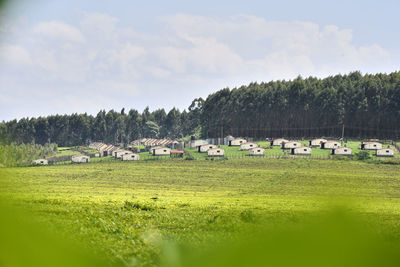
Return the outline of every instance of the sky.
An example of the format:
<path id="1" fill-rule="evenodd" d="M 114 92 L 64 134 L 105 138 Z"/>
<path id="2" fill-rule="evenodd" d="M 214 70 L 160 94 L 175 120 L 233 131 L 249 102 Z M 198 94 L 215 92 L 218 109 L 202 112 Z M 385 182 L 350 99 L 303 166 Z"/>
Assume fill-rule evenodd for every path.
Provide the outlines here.
<path id="1" fill-rule="evenodd" d="M 196 97 L 205 97 L 219 89 L 239 87 L 250 83 L 313 76 L 322 78 L 332 75 L 360 71 L 364 73 L 388 73 L 399 70 L 400 56 L 400 37 L 398 33 L 400 1 L 385 0 L 379 1 L 322 1 L 309 0 L 297 1 L 282 0 L 278 1 L 225 1 L 179 1 L 93 0 L 83 1 L 73 0 L 57 1 L 43 0 L 31 1 L 15 0 L 0 12 L 0 121 L 57 114 L 86 113 L 95 115 L 99 110 L 144 109 L 147 105 L 151 110 L 176 107 L 182 110 L 188 107 Z"/>

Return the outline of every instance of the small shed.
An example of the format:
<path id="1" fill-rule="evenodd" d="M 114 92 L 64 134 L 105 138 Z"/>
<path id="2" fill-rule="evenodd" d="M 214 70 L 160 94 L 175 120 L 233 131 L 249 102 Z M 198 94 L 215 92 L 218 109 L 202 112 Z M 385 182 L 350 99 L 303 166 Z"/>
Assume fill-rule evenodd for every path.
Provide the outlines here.
<path id="1" fill-rule="evenodd" d="M 394 150 L 390 148 L 384 148 L 376 150 L 376 156 L 379 157 L 394 157 Z"/>
<path id="2" fill-rule="evenodd" d="M 312 149 L 309 147 L 297 147 L 295 148 L 291 148 L 291 154 L 294 155 L 311 155 L 311 153 Z"/>
<path id="3" fill-rule="evenodd" d="M 48 160 L 44 159 L 35 159 L 37 160 L 33 160 L 32 163 L 34 165 L 48 165 Z"/>
<path id="4" fill-rule="evenodd" d="M 332 149 L 331 152 L 332 155 L 344 155 L 348 156 L 352 155 L 352 149 L 347 147 L 339 147 L 341 148 Z"/>
<path id="5" fill-rule="evenodd" d="M 190 143 L 190 148 L 194 149 L 195 148 L 202 145 L 208 144 L 209 143 L 205 140 L 191 140 Z"/>
<path id="6" fill-rule="evenodd" d="M 240 150 L 250 150 L 250 149 L 258 147 L 258 145 L 254 143 L 250 142 L 247 142 L 240 145 Z"/>
<path id="7" fill-rule="evenodd" d="M 223 157 L 224 155 L 224 149 L 220 148 L 212 148 L 214 149 L 209 149 L 207 152 L 209 157 Z"/>
<path id="8" fill-rule="evenodd" d="M 205 153 L 210 149 L 216 148 L 218 146 L 210 144 L 206 144 L 204 145 L 198 146 L 197 149 L 198 147 L 198 152 L 201 153 Z"/>
<path id="9" fill-rule="evenodd" d="M 120 151 L 115 151 L 114 153 L 114 157 L 117 159 L 121 159 L 123 155 L 133 154 L 133 152 L 126 150 L 118 150 Z"/>
<path id="10" fill-rule="evenodd" d="M 281 144 L 281 148 L 284 149 L 289 149 L 301 147 L 303 145 L 299 142 L 293 141 L 290 141 L 286 142 L 282 142 Z"/>
<path id="11" fill-rule="evenodd" d="M 171 149 L 166 147 L 157 147 L 152 150 L 153 153 L 151 154 L 154 156 L 169 156 L 171 153 Z"/>
<path id="12" fill-rule="evenodd" d="M 130 153 L 128 154 L 124 154 L 121 156 L 121 160 L 124 161 L 136 161 L 140 159 L 140 158 L 139 154 L 134 153 Z"/>
<path id="13" fill-rule="evenodd" d="M 184 156 L 184 151 L 178 150 L 171 150 L 170 155 L 171 158 L 183 158 Z"/>
<path id="14" fill-rule="evenodd" d="M 224 145 L 229 145 L 229 142 L 235 139 L 232 135 L 227 135 L 229 136 L 224 137 L 223 142 L 224 140 Z"/>
<path id="15" fill-rule="evenodd" d="M 77 156 L 72 156 L 71 159 L 72 163 L 88 163 L 90 162 L 90 158 L 89 156 L 81 155 L 75 155 Z"/>
<path id="16" fill-rule="evenodd" d="M 335 149 L 341 147 L 341 143 L 337 141 L 330 140 L 330 141 L 323 142 L 321 145 L 321 149 Z"/>
<path id="17" fill-rule="evenodd" d="M 381 143 L 377 142 L 362 142 L 361 145 L 361 150 L 375 150 L 382 149 L 383 147 L 383 145 Z"/>
<path id="18" fill-rule="evenodd" d="M 155 149 L 164 148 L 161 146 L 153 146 L 149 148 L 149 154 L 153 155 Z"/>
<path id="19" fill-rule="evenodd" d="M 251 148 L 249 151 L 249 155 L 252 156 L 264 156 L 265 154 L 265 150 L 264 148 L 256 147 L 255 148 Z"/>
<path id="20" fill-rule="evenodd" d="M 242 144 L 248 142 L 245 139 L 241 138 L 237 138 L 229 141 L 229 146 L 241 146 Z"/>
<path id="21" fill-rule="evenodd" d="M 288 142 L 290 141 L 282 138 L 277 138 L 279 139 L 273 139 L 270 143 L 271 146 L 282 146 L 283 141 L 284 142 Z"/>
<path id="22" fill-rule="evenodd" d="M 309 140 L 311 141 L 309 143 L 310 147 L 321 147 L 321 144 L 327 141 L 326 139 L 318 138 L 316 139 Z"/>

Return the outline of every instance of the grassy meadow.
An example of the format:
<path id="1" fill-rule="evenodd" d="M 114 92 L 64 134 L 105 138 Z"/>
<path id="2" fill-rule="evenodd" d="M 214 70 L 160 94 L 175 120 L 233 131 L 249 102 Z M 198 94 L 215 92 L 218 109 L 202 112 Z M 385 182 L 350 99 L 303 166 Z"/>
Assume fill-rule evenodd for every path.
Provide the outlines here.
<path id="1" fill-rule="evenodd" d="M 0 195 L 12 206 L 23 210 L 39 223 L 46 226 L 49 230 L 66 237 L 81 242 L 98 256 L 116 264 L 125 266 L 148 265 L 159 265 L 162 260 L 166 243 L 198 250 L 234 239 L 239 235 L 251 234 L 261 227 L 278 227 L 306 222 L 318 217 L 320 212 L 335 204 L 344 205 L 366 224 L 375 229 L 383 236 L 391 240 L 400 240 L 400 165 L 383 164 L 350 160 L 315 160 L 299 159 L 295 160 L 275 159 L 232 159 L 220 161 L 180 160 L 125 162 L 111 160 L 86 164 L 7 168 L 1 168 Z"/>

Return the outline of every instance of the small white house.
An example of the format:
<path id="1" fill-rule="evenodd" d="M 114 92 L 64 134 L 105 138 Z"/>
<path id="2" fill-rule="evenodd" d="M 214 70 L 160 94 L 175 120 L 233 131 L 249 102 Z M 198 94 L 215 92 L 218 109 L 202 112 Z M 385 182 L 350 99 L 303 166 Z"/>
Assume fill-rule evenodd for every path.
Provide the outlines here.
<path id="1" fill-rule="evenodd" d="M 256 147 L 255 148 L 251 148 L 249 151 L 249 155 L 252 156 L 264 156 L 265 154 L 265 150 L 264 148 Z"/>
<path id="2" fill-rule="evenodd" d="M 352 155 L 352 149 L 347 147 L 339 147 L 341 148 L 333 149 L 331 150 L 331 154 L 334 155 L 343 155 L 347 156 Z"/>
<path id="3" fill-rule="evenodd" d="M 337 141 L 328 140 L 330 141 L 323 142 L 321 145 L 321 149 L 335 149 L 341 147 L 341 143 Z"/>
<path id="4" fill-rule="evenodd" d="M 248 142 L 244 143 L 240 145 L 240 150 L 250 150 L 250 149 L 258 147 L 258 145 L 254 143 Z"/>
<path id="5" fill-rule="evenodd" d="M 327 141 L 326 139 L 318 138 L 316 139 L 310 140 L 309 145 L 312 147 L 321 147 L 321 144 Z"/>
<path id="6" fill-rule="evenodd" d="M 291 148 L 291 154 L 294 155 L 311 155 L 311 153 L 312 149 L 309 147 L 297 147 L 295 148 Z"/>
<path id="7" fill-rule="evenodd" d="M 77 156 L 72 156 L 71 159 L 72 163 L 86 163 L 90 162 L 90 158 L 89 156 L 81 155 L 75 155 Z"/>
<path id="8" fill-rule="evenodd" d="M 120 151 L 115 151 L 114 154 L 115 159 L 121 159 L 123 155 L 125 155 L 132 154 L 133 152 L 126 150 L 118 150 Z"/>
<path id="9" fill-rule="evenodd" d="M 377 142 L 362 142 L 361 147 L 362 150 L 375 150 L 382 149 L 383 147 L 383 145 L 381 143 Z"/>
<path id="10" fill-rule="evenodd" d="M 376 150 L 376 156 L 379 157 L 394 157 L 394 150 L 390 148 L 384 148 Z"/>
<path id="11" fill-rule="evenodd" d="M 160 148 L 164 148 L 161 146 L 152 146 L 154 147 L 150 147 L 149 152 L 149 154 L 153 155 L 153 151 L 156 149 Z"/>
<path id="12" fill-rule="evenodd" d="M 283 149 L 290 149 L 300 147 L 303 145 L 299 142 L 293 141 L 289 141 L 287 142 L 282 142 L 281 147 Z"/>
<path id="13" fill-rule="evenodd" d="M 245 139 L 241 138 L 236 138 L 234 139 L 229 141 L 229 146 L 241 146 L 242 144 L 248 142 Z"/>
<path id="14" fill-rule="evenodd" d="M 208 144 L 209 143 L 205 140 L 191 140 L 190 143 L 190 148 L 192 148 L 193 149 L 198 147 L 199 146 Z"/>
<path id="15" fill-rule="evenodd" d="M 126 154 L 122 155 L 121 160 L 124 161 L 135 161 L 140 159 L 140 158 L 139 154 L 131 153 L 130 154 Z"/>
<path id="16" fill-rule="evenodd" d="M 48 160 L 44 159 L 36 159 L 38 160 L 33 160 L 32 163 L 34 165 L 48 165 Z"/>
<path id="17" fill-rule="evenodd" d="M 210 144 L 207 144 L 205 145 L 198 146 L 198 152 L 201 153 L 205 153 L 210 149 L 216 148 L 218 146 Z"/>
<path id="18" fill-rule="evenodd" d="M 282 146 L 283 141 L 284 142 L 288 142 L 290 141 L 282 138 L 278 138 L 280 139 L 275 139 L 270 142 L 270 145 L 273 146 Z"/>
<path id="19" fill-rule="evenodd" d="M 171 149 L 166 147 L 159 147 L 152 150 L 153 154 L 151 155 L 156 156 L 169 156 L 171 153 Z"/>
<path id="20" fill-rule="evenodd" d="M 212 148 L 214 149 L 209 149 L 207 152 L 209 157 L 223 157 L 224 155 L 224 149 L 220 148 Z"/>

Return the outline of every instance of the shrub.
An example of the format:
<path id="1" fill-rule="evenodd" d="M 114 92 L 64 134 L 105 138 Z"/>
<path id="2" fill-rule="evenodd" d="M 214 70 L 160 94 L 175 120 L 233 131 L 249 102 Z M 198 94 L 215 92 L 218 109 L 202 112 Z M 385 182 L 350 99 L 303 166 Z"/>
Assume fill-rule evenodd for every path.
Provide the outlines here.
<path id="1" fill-rule="evenodd" d="M 356 153 L 355 154 L 355 159 L 358 160 L 366 160 L 371 159 L 371 153 L 370 155 L 369 151 L 362 150 Z"/>

